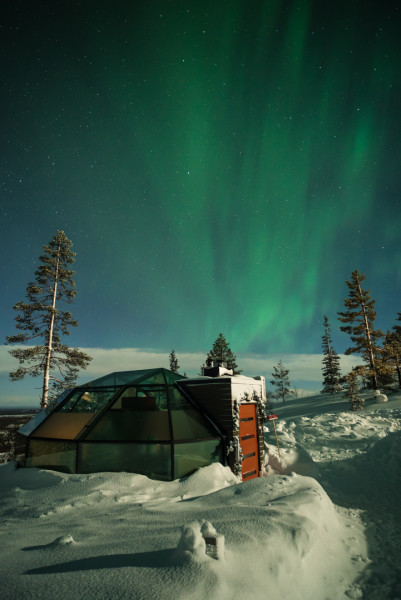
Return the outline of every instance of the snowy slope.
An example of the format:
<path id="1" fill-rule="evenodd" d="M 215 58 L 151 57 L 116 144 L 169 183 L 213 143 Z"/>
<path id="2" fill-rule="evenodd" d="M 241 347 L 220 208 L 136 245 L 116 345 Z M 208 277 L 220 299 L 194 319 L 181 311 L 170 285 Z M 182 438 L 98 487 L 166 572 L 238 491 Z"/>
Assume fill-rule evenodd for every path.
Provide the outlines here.
<path id="1" fill-rule="evenodd" d="M 391 396 L 388 405 L 370 405 L 360 413 L 350 413 L 340 402 L 327 404 L 327 398 L 313 396 L 314 400 L 302 399 L 276 408 L 280 418 L 277 424 L 280 447 L 279 457 L 272 434 L 267 434 L 269 476 L 241 484 L 228 469 L 219 464 L 211 465 L 178 482 L 157 482 L 140 475 L 107 473 L 84 475 L 70 475 L 35 469 L 16 469 L 13 462 L 0 467 L 1 523 L 0 570 L 2 599 L 31 598 L 52 599 L 101 598 L 146 600 L 261 599 L 279 598 L 316 600 L 350 598 L 401 598 L 399 558 L 401 487 L 401 398 Z M 225 538 L 225 560 L 215 560 L 207 556 L 196 535 L 205 519 Z M 188 526 L 193 542 L 183 554 L 176 551 L 183 527 Z"/>
<path id="2" fill-rule="evenodd" d="M 289 402 L 285 406 L 275 407 L 282 418 L 278 422 L 279 437 L 285 445 L 283 461 L 289 456 L 289 462 L 293 463 L 300 457 L 300 469 L 309 467 L 305 458 L 305 449 L 319 471 L 317 478 L 335 505 L 339 514 L 347 514 L 363 525 L 368 551 L 367 567 L 358 583 L 361 590 L 361 597 L 371 600 L 396 599 L 401 597 L 401 567 L 399 558 L 401 553 L 401 394 L 391 394 L 387 404 L 379 404 L 367 393 L 365 410 L 356 412 L 341 412 L 348 406 L 341 400 L 332 401 L 326 396 L 317 397 L 315 403 L 310 398 Z M 277 449 L 270 447 L 273 458 L 277 455 Z M 301 412 L 309 416 L 300 416 Z"/>

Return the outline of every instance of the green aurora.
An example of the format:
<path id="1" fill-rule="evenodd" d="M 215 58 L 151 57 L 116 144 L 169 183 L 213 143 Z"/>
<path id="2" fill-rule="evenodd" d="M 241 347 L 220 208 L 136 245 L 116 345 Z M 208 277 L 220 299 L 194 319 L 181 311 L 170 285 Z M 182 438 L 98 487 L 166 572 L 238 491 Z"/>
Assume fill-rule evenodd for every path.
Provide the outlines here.
<path id="1" fill-rule="evenodd" d="M 9 3 L 9 13 L 2 31 L 5 80 L 2 105 L 8 127 L 1 133 L 3 241 L 3 280 L 7 280 L 1 329 L 11 335 L 12 305 L 21 297 L 35 267 L 32 261 L 57 229 L 63 229 L 75 245 L 78 296 L 72 311 L 80 323 L 72 341 L 83 346 L 128 346 L 207 351 L 221 330 L 236 352 L 319 352 L 324 312 L 333 324 L 346 292 L 344 282 L 355 268 L 363 272 L 382 313 L 383 327 L 391 327 L 398 311 L 401 268 L 399 242 L 400 138 L 400 11 L 393 3 L 359 2 L 208 0 L 197 3 L 165 0 L 134 2 L 74 2 L 67 8 L 60 4 Z"/>

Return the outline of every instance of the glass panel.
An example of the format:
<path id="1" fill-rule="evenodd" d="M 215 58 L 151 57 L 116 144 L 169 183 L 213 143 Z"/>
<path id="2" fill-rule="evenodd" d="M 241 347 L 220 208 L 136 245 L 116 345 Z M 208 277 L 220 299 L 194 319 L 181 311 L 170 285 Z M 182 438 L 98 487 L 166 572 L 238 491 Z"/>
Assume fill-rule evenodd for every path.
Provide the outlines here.
<path id="1" fill-rule="evenodd" d="M 74 440 L 81 431 L 93 417 L 93 413 L 77 413 L 53 412 L 31 435 L 32 438 L 54 438 L 68 440 Z"/>
<path id="2" fill-rule="evenodd" d="M 209 440 L 201 442 L 195 442 L 179 444 L 174 444 L 174 477 L 179 478 L 189 474 L 198 468 L 217 462 L 221 462 L 221 448 L 219 440 Z"/>
<path id="3" fill-rule="evenodd" d="M 151 378 L 154 373 L 159 373 L 161 369 L 146 369 L 144 370 L 139 370 L 119 372 L 115 372 L 102 377 L 95 380 L 86 385 L 89 387 L 109 386 L 120 385 L 125 385 L 134 384 L 136 381 L 146 377 L 147 375 Z M 163 379 L 161 383 L 165 383 Z"/>
<path id="4" fill-rule="evenodd" d="M 171 480 L 171 444 L 123 444 L 79 443 L 78 456 L 78 470 L 82 473 L 86 473 L 104 471 L 118 472 L 123 471 L 142 474 L 154 479 Z"/>
<path id="5" fill-rule="evenodd" d="M 167 399 L 165 386 L 164 388 L 149 386 L 128 387 L 116 401 L 111 408 L 114 409 L 120 409 L 135 411 L 167 411 Z"/>
<path id="6" fill-rule="evenodd" d="M 186 378 L 182 375 L 174 373 L 166 369 L 159 369 L 156 373 L 152 374 L 145 378 L 140 381 L 141 384 L 145 383 L 151 383 L 174 384 L 178 380 L 184 379 Z"/>
<path id="7" fill-rule="evenodd" d="M 170 386 L 170 405 L 174 440 L 196 439 L 210 437 L 216 437 L 216 432 L 213 427 L 200 411 L 193 407 L 185 398 L 177 388 Z"/>
<path id="8" fill-rule="evenodd" d="M 95 390 L 91 389 L 87 390 L 80 388 L 75 391 L 75 392 L 67 401 L 67 402 L 58 409 L 58 412 L 75 413 L 94 413 L 101 409 L 114 395 L 116 392 L 116 388 L 111 388 L 104 390 Z"/>
<path id="9" fill-rule="evenodd" d="M 166 378 L 166 382 L 169 384 L 174 384 L 175 382 L 176 381 L 187 378 L 183 375 L 179 375 L 181 374 L 170 372 L 172 371 L 165 370 L 164 373 Z"/>
<path id="10" fill-rule="evenodd" d="M 71 393 L 72 389 L 67 389 L 44 409 L 42 410 L 29 421 L 20 429 L 18 433 L 27 436 L 31 434 L 53 411 L 67 396 L 67 395 Z"/>
<path id="11" fill-rule="evenodd" d="M 168 411 L 150 410 L 132 410 L 129 408 L 123 408 L 120 410 L 109 410 L 103 416 L 94 426 L 84 438 L 89 440 L 138 441 L 150 440 L 170 441 L 170 434 L 168 416 Z M 139 397 L 133 399 L 139 402 L 143 399 Z M 147 396 L 145 402 L 150 401 Z"/>
<path id="12" fill-rule="evenodd" d="M 136 397 L 136 389 L 135 387 L 131 387 L 124 390 L 123 394 L 122 394 L 118 397 L 116 401 L 111 407 L 111 409 L 117 409 L 121 410 L 123 407 L 123 403 L 124 405 L 132 403 L 130 401 L 135 399 Z M 124 398 L 124 403 L 123 401 Z"/>
<path id="13" fill-rule="evenodd" d="M 142 386 L 143 383 L 154 384 L 161 384 L 165 385 L 165 381 L 164 376 L 162 371 L 158 371 L 157 373 L 151 374 L 147 377 L 143 379 L 140 382 Z"/>
<path id="14" fill-rule="evenodd" d="M 18 461 L 21 465 L 24 465 L 27 446 L 27 438 L 24 436 L 20 436 L 17 431 L 15 445 L 14 459 Z"/>
<path id="15" fill-rule="evenodd" d="M 151 386 L 138 386 L 137 390 L 137 394 L 138 400 L 136 404 L 137 406 L 139 401 L 143 407 L 147 410 L 167 411 L 168 408 L 167 403 L 167 398 L 166 385 L 162 388 L 154 388 Z"/>
<path id="16" fill-rule="evenodd" d="M 93 387 L 135 384 L 137 382 L 143 382 L 160 384 L 173 383 L 178 380 L 186 377 L 178 374 L 175 374 L 163 368 L 153 368 L 155 369 L 136 370 L 132 371 L 116 372 L 106 375 L 87 384 L 86 387 Z"/>
<path id="17" fill-rule="evenodd" d="M 30 467 L 36 467 L 52 469 L 68 473 L 75 473 L 76 445 L 71 442 L 30 439 L 26 462 L 25 466 Z"/>

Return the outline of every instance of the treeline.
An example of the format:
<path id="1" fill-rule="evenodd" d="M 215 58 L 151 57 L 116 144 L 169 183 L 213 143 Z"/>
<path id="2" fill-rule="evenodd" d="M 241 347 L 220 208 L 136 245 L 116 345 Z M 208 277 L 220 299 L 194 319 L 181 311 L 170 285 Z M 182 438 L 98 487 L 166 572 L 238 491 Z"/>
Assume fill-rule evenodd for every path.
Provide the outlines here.
<path id="1" fill-rule="evenodd" d="M 344 299 L 345 310 L 338 312 L 338 318 L 341 324 L 340 330 L 350 335 L 351 345 L 345 351 L 345 355 L 356 354 L 361 358 L 361 363 L 344 376 L 341 375 L 339 358 L 333 347 L 328 319 L 324 315 L 324 324 L 325 332 L 322 339 L 323 359 L 323 387 L 322 392 L 334 395 L 338 392 L 344 390 L 351 403 L 351 408 L 355 410 L 363 406 L 364 400 L 359 393 L 362 388 L 376 390 L 380 388 L 388 389 L 396 384 L 401 388 L 400 358 L 401 354 L 401 326 L 395 323 L 391 331 L 387 330 L 386 334 L 375 327 L 376 315 L 375 300 L 371 298 L 369 290 L 364 288 L 365 275 L 356 270 L 352 273 L 350 281 L 345 281 L 349 291 L 348 297 Z M 395 321 L 401 321 L 401 313 L 399 313 Z"/>
<path id="2" fill-rule="evenodd" d="M 362 287 L 366 276 L 355 270 L 346 284 L 349 292 L 344 301 L 345 310 L 337 312 L 341 330 L 350 336 L 351 344 L 345 351 L 345 355 L 356 354 L 361 358 L 361 364 L 357 365 L 348 373 L 341 375 L 340 358 L 333 345 L 329 321 L 327 315 L 323 316 L 322 357 L 322 392 L 334 396 L 339 393 L 344 393 L 350 400 L 351 408 L 355 410 L 363 406 L 364 401 L 359 393 L 361 389 L 389 389 L 396 385 L 401 388 L 401 325 L 396 322 L 392 328 L 385 333 L 375 327 L 376 316 L 375 305 L 376 301 L 370 297 L 370 291 Z M 297 396 L 297 390 L 290 385 L 289 371 L 280 360 L 273 368 L 270 382 L 274 389 L 269 395 L 284 402 L 290 397 Z M 206 357 L 206 365 L 212 360 L 219 364 L 223 364 L 235 374 L 241 373 L 233 353 L 225 337 L 220 333 Z M 174 349 L 170 355 L 170 369 L 177 373 L 179 368 Z M 395 321 L 401 322 L 401 312 L 399 312 Z"/>
<path id="3" fill-rule="evenodd" d="M 227 369 L 232 371 L 233 375 L 239 374 L 243 371 L 238 367 L 236 355 L 232 351 L 229 343 L 221 332 L 214 342 L 212 348 L 207 354 L 205 361 L 200 368 L 200 375 L 202 375 L 205 367 L 212 364 L 223 366 Z M 291 386 L 289 378 L 289 370 L 283 364 L 280 359 L 277 365 L 273 366 L 272 379 L 270 382 L 276 391 L 270 393 L 270 397 L 279 399 L 284 402 L 288 397 L 298 393 Z M 173 372 L 178 374 L 179 368 L 178 360 L 174 349 L 172 349 L 169 358 L 169 369 Z"/>
<path id="4" fill-rule="evenodd" d="M 344 299 L 345 310 L 338 313 L 339 321 L 344 324 L 339 329 L 350 336 L 351 344 L 345 351 L 345 355 L 356 354 L 361 357 L 361 363 L 353 368 L 344 378 L 344 388 L 354 410 L 363 406 L 363 399 L 358 395 L 359 387 L 376 390 L 380 388 L 386 389 L 396 384 L 401 388 L 400 360 L 401 356 L 401 326 L 395 323 L 392 328 L 385 333 L 375 327 L 375 323 L 377 314 L 375 308 L 376 301 L 370 297 L 370 291 L 362 286 L 366 277 L 356 269 L 351 276 L 351 280 L 346 282 L 349 291 L 348 298 Z M 401 321 L 401 313 L 398 312 L 395 321 Z"/>
<path id="5" fill-rule="evenodd" d="M 13 306 L 17 313 L 15 320 L 19 333 L 6 337 L 6 344 L 16 345 L 9 353 L 19 361 L 19 366 L 9 374 L 12 381 L 19 381 L 27 375 L 42 378 L 41 408 L 45 408 L 64 389 L 75 385 L 80 369 L 86 369 L 92 358 L 77 348 L 72 348 L 62 342 L 62 338 L 69 335 L 70 328 L 79 325 L 64 305 L 72 303 L 76 293 L 72 267 L 76 254 L 71 250 L 72 244 L 63 231 L 57 231 L 48 244 L 43 246 L 43 253 L 39 258 L 34 281 L 29 282 L 26 289 L 26 299 Z M 363 287 L 365 276 L 356 269 L 346 283 L 349 292 L 344 301 L 344 311 L 338 313 L 340 330 L 350 335 L 351 345 L 344 351 L 347 355 L 356 353 L 362 362 L 345 375 L 341 374 L 339 357 L 333 346 L 328 318 L 324 315 L 322 343 L 323 359 L 322 369 L 323 383 L 322 392 L 334 395 L 345 390 L 354 409 L 360 407 L 363 401 L 358 395 L 359 388 L 363 387 L 376 390 L 393 386 L 396 382 L 401 389 L 401 312 L 399 312 L 393 327 L 385 333 L 375 327 L 376 314 L 375 301 L 370 296 L 370 292 Z M 224 365 L 235 374 L 241 373 L 237 363 L 237 359 L 224 335 L 220 333 L 206 357 L 205 364 L 213 363 Z M 292 395 L 298 394 L 289 381 L 289 370 L 280 361 L 273 368 L 270 382 L 274 389 L 271 396 L 284 401 Z M 180 368 L 174 348 L 169 355 L 169 367 L 174 372 L 178 372 Z M 20 345 L 29 344 L 26 348 Z"/>

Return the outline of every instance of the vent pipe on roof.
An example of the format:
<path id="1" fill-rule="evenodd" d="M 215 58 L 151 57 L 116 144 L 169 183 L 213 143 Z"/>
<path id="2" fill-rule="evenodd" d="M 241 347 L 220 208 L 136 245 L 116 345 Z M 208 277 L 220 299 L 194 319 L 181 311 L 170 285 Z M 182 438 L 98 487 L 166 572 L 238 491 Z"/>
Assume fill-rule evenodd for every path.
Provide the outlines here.
<path id="1" fill-rule="evenodd" d="M 233 376 L 233 369 L 226 369 L 226 364 L 222 361 L 215 361 L 209 357 L 206 362 L 206 366 L 202 367 L 202 375 L 210 377 Z"/>

